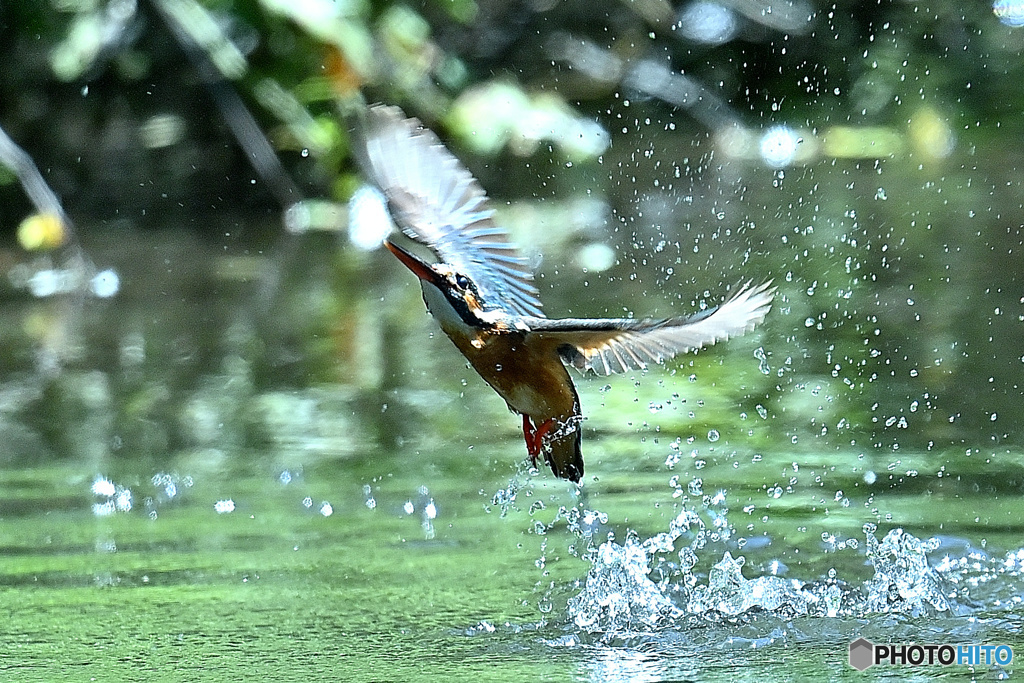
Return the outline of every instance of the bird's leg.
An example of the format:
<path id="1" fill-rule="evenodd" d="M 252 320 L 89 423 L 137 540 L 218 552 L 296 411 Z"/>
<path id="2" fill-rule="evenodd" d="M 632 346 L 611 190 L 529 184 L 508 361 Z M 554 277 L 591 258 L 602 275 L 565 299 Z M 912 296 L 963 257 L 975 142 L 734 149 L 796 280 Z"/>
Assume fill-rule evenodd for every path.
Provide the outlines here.
<path id="1" fill-rule="evenodd" d="M 538 451 L 541 449 L 543 437 L 556 425 L 557 421 L 555 418 L 549 418 L 543 422 L 543 423 L 536 427 L 534 432 L 535 446 Z"/>
<path id="2" fill-rule="evenodd" d="M 550 418 L 546 420 L 538 426 L 534 426 L 529 416 L 524 414 L 523 417 L 523 426 L 524 438 L 534 469 L 538 466 L 538 456 L 542 448 L 543 438 L 552 428 L 556 423 L 555 418 Z"/>

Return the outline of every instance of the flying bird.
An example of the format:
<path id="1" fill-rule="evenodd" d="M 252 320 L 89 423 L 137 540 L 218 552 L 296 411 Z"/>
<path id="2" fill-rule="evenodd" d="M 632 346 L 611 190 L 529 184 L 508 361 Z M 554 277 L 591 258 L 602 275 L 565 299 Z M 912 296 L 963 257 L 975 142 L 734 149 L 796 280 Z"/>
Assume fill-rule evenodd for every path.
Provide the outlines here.
<path id="1" fill-rule="evenodd" d="M 603 375 L 647 368 L 648 362 L 660 363 L 676 355 L 743 334 L 762 321 L 770 309 L 775 290 L 770 281 L 753 287 L 749 281 L 720 305 L 691 316 L 658 320 L 549 318 L 544 315 L 530 267 L 504 229 L 498 225 L 485 192 L 467 169 L 415 118 L 407 118 L 397 106 L 373 105 L 364 112 L 354 132 L 354 151 L 363 172 L 387 199 L 389 213 L 406 236 L 428 248 L 439 262 L 431 263 L 388 238 L 384 244 L 420 281 L 426 307 L 480 376 L 504 399 L 511 411 L 520 414 L 527 451 L 535 467 L 541 454 L 556 476 L 579 483 L 585 470 L 581 450 L 581 402 L 566 366 Z"/>

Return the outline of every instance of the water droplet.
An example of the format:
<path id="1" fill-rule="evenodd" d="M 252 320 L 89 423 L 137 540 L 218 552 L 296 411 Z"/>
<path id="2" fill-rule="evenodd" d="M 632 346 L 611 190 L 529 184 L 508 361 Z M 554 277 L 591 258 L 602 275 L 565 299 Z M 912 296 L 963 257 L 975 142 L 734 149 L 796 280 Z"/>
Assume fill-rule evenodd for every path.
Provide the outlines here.
<path id="1" fill-rule="evenodd" d="M 113 482 L 103 477 L 99 477 L 92 483 L 92 492 L 98 496 L 112 497 L 115 493 L 116 490 Z"/>
<path id="2" fill-rule="evenodd" d="M 765 351 L 764 351 L 763 347 L 759 347 L 754 351 L 754 355 L 759 361 L 759 370 L 762 374 L 767 375 L 770 373 L 770 369 Z"/>

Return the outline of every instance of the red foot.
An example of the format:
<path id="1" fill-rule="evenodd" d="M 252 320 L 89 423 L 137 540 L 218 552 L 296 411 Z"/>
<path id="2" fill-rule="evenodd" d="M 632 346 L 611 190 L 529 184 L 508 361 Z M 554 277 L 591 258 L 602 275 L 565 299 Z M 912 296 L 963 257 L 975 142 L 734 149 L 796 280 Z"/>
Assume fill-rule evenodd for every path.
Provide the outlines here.
<path id="1" fill-rule="evenodd" d="M 523 429 L 526 446 L 534 468 L 538 468 L 538 456 L 541 451 L 543 443 L 543 437 L 553 428 L 556 423 L 555 418 L 550 418 L 546 420 L 540 425 L 535 428 L 529 416 L 524 414 L 523 417 Z"/>

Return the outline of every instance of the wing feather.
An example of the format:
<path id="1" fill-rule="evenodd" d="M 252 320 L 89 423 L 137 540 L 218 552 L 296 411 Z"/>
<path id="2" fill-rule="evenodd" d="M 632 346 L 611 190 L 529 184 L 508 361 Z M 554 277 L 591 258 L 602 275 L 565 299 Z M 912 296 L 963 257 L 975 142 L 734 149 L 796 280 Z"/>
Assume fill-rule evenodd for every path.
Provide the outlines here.
<path id="1" fill-rule="evenodd" d="M 658 320 L 609 319 L 562 319 L 528 318 L 522 322 L 538 340 L 558 347 L 565 362 L 583 371 L 592 370 L 600 376 L 626 372 L 632 369 L 646 369 L 648 363 L 661 363 L 679 354 L 740 335 L 751 330 L 764 319 L 770 309 L 776 290 L 770 281 L 757 286 L 747 283 L 721 305 L 693 316 Z"/>
<path id="2" fill-rule="evenodd" d="M 544 317 L 530 265 L 509 238 L 508 233 L 494 222 L 494 213 L 483 190 L 466 168 L 443 146 L 435 135 L 413 118 L 407 118 L 398 107 L 372 105 L 366 112 L 356 136 L 355 153 L 365 174 L 386 196 L 393 219 L 407 236 L 431 249 L 439 259 L 474 280 L 485 302 L 521 315 Z"/>

